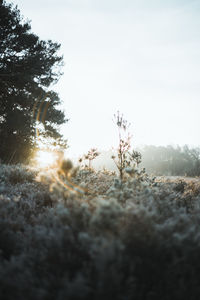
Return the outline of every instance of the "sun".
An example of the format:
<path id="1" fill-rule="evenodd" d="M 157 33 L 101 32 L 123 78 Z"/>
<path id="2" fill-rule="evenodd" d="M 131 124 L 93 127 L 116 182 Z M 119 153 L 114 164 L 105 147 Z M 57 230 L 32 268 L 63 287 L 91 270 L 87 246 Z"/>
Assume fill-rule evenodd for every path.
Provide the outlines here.
<path id="1" fill-rule="evenodd" d="M 42 167 L 48 167 L 53 166 L 56 162 L 57 158 L 56 154 L 52 151 L 44 150 L 38 150 L 37 154 L 36 155 L 36 160 L 38 165 Z"/>

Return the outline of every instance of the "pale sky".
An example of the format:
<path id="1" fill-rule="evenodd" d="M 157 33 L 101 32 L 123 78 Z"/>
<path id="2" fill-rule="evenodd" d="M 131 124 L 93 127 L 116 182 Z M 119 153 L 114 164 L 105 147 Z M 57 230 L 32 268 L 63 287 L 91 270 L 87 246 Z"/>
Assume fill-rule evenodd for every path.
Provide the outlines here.
<path id="1" fill-rule="evenodd" d="M 158 145 L 178 145 L 188 144 L 194 146 L 200 145 L 200 1 L 185 0 L 72 0 L 17 0 L 15 1 L 24 16 L 32 21 L 32 30 L 42 39 L 49 39 L 61 43 L 61 52 L 64 56 L 64 74 L 55 88 L 59 93 L 66 115 L 71 120 L 62 127 L 62 132 L 69 141 L 70 153 L 75 155 L 85 152 L 91 148 L 108 149 L 116 145 L 116 129 L 112 119 L 115 112 L 119 110 L 132 125 L 130 131 L 133 136 L 133 145 L 153 144 Z"/>

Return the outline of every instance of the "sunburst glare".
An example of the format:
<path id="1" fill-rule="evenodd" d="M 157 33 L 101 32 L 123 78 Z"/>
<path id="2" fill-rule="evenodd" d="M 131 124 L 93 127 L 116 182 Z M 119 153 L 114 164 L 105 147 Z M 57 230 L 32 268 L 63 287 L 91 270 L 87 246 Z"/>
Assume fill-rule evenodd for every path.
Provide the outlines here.
<path id="1" fill-rule="evenodd" d="M 46 150 L 39 150 L 36 155 L 36 160 L 38 165 L 42 167 L 47 167 L 52 166 L 56 163 L 57 157 L 57 156 L 54 152 Z"/>

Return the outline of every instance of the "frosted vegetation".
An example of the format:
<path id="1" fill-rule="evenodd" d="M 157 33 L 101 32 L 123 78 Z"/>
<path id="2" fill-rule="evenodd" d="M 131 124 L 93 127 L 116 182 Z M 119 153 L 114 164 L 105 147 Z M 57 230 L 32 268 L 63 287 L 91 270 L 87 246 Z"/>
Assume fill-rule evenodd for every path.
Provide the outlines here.
<path id="1" fill-rule="evenodd" d="M 107 171 L 96 172 L 88 168 L 73 168 L 69 161 L 65 161 L 58 169 L 49 169 L 41 170 L 19 165 L 12 166 L 0 165 L 0 289 L 1 299 L 39 300 L 50 299 L 54 300 L 69 299 L 176 299 L 198 299 L 200 290 L 199 281 L 199 269 L 200 235 L 199 231 L 200 217 L 200 181 L 171 181 L 163 179 L 150 178 L 145 174 L 138 173 L 131 177 L 129 173 L 124 174 L 123 181 L 116 175 Z"/>
<path id="2" fill-rule="evenodd" d="M 106 171 L 95 172 L 92 168 L 93 162 L 100 155 L 96 148 L 91 149 L 80 161 L 80 167 L 73 166 L 71 161 L 62 159 L 52 167 L 40 169 L 22 165 L 7 165 L 2 163 L 29 162 L 35 152 L 44 160 L 53 153 L 52 147 L 58 150 L 67 148 L 67 143 L 57 129 L 59 125 L 64 124 L 67 120 L 63 111 L 58 109 L 61 102 L 58 94 L 50 89 L 60 76 L 63 57 L 59 55 L 60 45 L 51 41 L 40 40 L 38 36 L 31 32 L 30 22 L 22 18 L 18 9 L 5 1 L 0 1 L 0 40 L 1 44 L 0 55 L 1 66 L 0 145 L 0 206 L 0 300 L 112 300 L 184 300 L 198 300 L 200 292 L 199 278 L 200 264 L 199 256 L 200 250 L 200 180 L 181 180 L 175 181 L 164 178 L 152 178 L 147 175 L 144 169 L 140 168 L 141 154 L 130 146 L 131 137 L 128 132 L 129 124 L 118 112 L 114 119 L 117 127 L 119 140 L 118 147 L 110 159 L 115 166 L 117 173 Z M 184 162 L 187 176 L 200 176 L 200 150 L 191 151 L 185 147 L 184 153 L 170 150 L 170 155 L 164 157 L 167 176 L 172 169 L 178 175 L 183 169 L 179 166 Z M 154 167 L 159 175 L 160 167 Z M 154 152 L 150 162 L 154 162 Z M 180 161 L 176 160 L 178 152 Z"/>

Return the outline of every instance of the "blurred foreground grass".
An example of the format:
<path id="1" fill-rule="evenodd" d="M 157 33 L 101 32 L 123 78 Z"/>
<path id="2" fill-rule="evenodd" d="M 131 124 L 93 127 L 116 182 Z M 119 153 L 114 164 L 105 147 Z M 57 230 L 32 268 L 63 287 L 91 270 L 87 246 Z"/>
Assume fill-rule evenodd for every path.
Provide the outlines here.
<path id="1" fill-rule="evenodd" d="M 84 194 L 78 193 L 72 189 L 68 189 L 55 179 L 55 173 L 51 170 L 32 169 L 24 166 L 14 166 L 0 165 L 0 298 L 4 300 L 51 299 L 159 299 L 199 299 L 200 291 L 200 262 L 199 258 L 200 248 L 200 183 L 198 179 L 188 181 L 183 178 L 143 178 L 126 178 L 123 183 L 114 175 L 108 172 L 96 172 L 86 169 L 79 170 L 70 181 L 84 190 Z M 61 175 L 62 182 L 68 180 Z"/>

